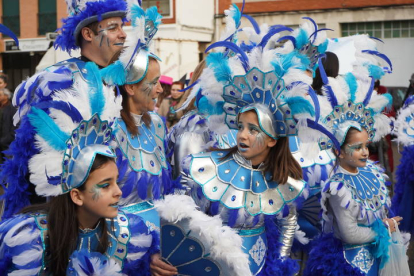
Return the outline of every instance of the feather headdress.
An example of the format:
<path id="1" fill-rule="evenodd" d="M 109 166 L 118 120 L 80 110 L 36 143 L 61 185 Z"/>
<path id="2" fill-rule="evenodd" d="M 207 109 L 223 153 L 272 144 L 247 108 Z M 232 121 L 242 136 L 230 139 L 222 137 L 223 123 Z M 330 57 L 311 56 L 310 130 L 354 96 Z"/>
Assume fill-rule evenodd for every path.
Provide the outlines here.
<path id="1" fill-rule="evenodd" d="M 117 61 L 103 69 L 101 73 L 105 81 L 109 84 L 114 84 L 119 85 L 136 83 L 140 81 L 145 77 L 148 68 L 149 58 L 150 57 L 160 60 L 157 56 L 149 52 L 149 46 L 161 23 L 162 16 L 157 11 L 157 7 L 151 7 L 144 11 L 136 1 L 132 0 L 128 2 L 128 18 L 131 22 L 133 30 L 127 38 L 124 49 L 121 53 Z"/>
<path id="2" fill-rule="evenodd" d="M 403 106 L 398 113 L 398 116 L 395 122 L 394 127 L 393 133 L 397 136 L 397 141 L 403 145 L 408 146 L 413 145 L 414 141 L 414 96 L 410 96 L 406 101 Z"/>
<path id="3" fill-rule="evenodd" d="M 87 177 L 91 166 L 97 154 L 112 157 L 116 157 L 108 145 L 111 138 L 111 126 L 119 115 L 121 107 L 121 97 L 116 98 L 112 89 L 102 85 L 98 67 L 93 63 L 87 63 L 86 68 L 89 72 L 87 81 L 80 81 L 81 75 L 76 75 L 73 87 L 55 93 L 48 105 L 40 104 L 33 106 L 27 115 L 36 132 L 35 139 L 36 147 L 39 152 L 31 157 L 29 161 L 30 180 L 36 187 L 36 193 L 43 196 L 56 196 L 67 192 L 83 184 Z"/>
<path id="4" fill-rule="evenodd" d="M 73 50 L 79 48 L 79 41 L 78 37 L 82 28 L 94 22 L 100 21 L 107 18 L 116 17 L 125 18 L 127 5 L 124 0 L 66 0 L 68 17 L 62 20 L 64 25 L 59 29 L 60 33 L 54 44 L 55 48 L 60 48 L 64 51 L 68 51 L 69 53 Z"/>
<path id="5" fill-rule="evenodd" d="M 353 73 L 349 73 L 343 76 L 339 76 L 335 78 L 327 77 L 320 60 L 319 61 L 319 68 L 324 85 L 322 89 L 323 96 L 318 96 L 316 110 L 315 121 L 309 120 L 306 122 L 309 127 L 318 131 L 322 135 L 328 136 L 319 139 L 319 145 L 322 150 L 334 147 L 339 150 L 344 141 L 349 129 L 355 128 L 361 131 L 366 129 L 370 141 L 377 141 L 383 136 L 389 133 L 391 129 L 390 120 L 386 115 L 382 113 L 386 107 L 391 105 L 392 101 L 392 97 L 388 94 L 378 94 L 374 89 L 374 78 L 367 76 L 357 76 Z M 318 140 L 318 135 L 311 135 L 305 130 L 299 136 L 301 142 L 309 142 Z"/>

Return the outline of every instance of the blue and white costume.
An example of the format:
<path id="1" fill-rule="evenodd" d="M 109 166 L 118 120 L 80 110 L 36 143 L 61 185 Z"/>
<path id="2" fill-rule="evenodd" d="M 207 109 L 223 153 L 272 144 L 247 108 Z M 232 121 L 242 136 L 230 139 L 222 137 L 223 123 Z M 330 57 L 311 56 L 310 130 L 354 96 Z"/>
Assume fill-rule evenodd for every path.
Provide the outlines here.
<path id="1" fill-rule="evenodd" d="M 146 221 L 149 228 L 159 231 L 160 224 L 159 217 L 152 202 L 161 198 L 165 194 L 172 193 L 176 185 L 171 176 L 171 169 L 166 157 L 165 151 L 166 128 L 164 122 L 156 113 L 148 112 L 151 119 L 148 125 L 144 123 L 141 115 L 131 113 L 138 130 L 138 135 L 132 136 L 121 118 L 118 122 L 118 129 L 115 136 L 117 159 L 117 164 L 120 172 L 119 181 L 123 196 L 121 203 L 125 211 L 141 215 Z M 144 11 L 139 5 L 138 1 L 128 1 L 128 17 L 131 21 L 133 29 L 132 35 L 127 38 L 124 49 L 116 62 L 102 70 L 102 74 L 106 83 L 119 85 L 136 84 L 143 80 L 148 72 L 149 58 L 160 59 L 149 51 L 149 44 L 156 33 L 162 17 L 157 11 L 156 7 L 152 7 Z M 147 93 L 143 91 L 139 93 Z"/>
<path id="2" fill-rule="evenodd" d="M 14 125 L 21 124 L 17 130 L 15 139 L 10 146 L 10 155 L 14 155 L 13 159 L 9 159 L 4 163 L 2 172 L 0 177 L 2 185 L 6 186 L 4 198 L 5 206 L 3 218 L 7 218 L 11 216 L 22 208 L 30 204 L 29 198 L 31 194 L 29 187 L 30 184 L 27 179 L 28 167 L 28 161 L 30 157 L 38 152 L 34 143 L 34 128 L 26 116 L 32 107 L 35 107 L 46 110 L 51 107 L 59 110 L 66 111 L 71 109 L 71 105 L 64 105 L 59 101 L 52 102 L 52 98 L 56 91 L 70 88 L 74 83 L 75 77 L 78 82 L 85 82 L 86 79 L 92 77 L 85 67 L 86 61 L 81 58 L 72 58 L 50 67 L 43 71 L 36 74 L 18 86 L 14 94 L 13 105 L 18 108 L 14 118 Z M 124 17 L 126 12 L 126 2 L 119 0 L 82 1 L 76 0 L 71 1 L 67 0 L 69 17 L 65 19 L 61 33 L 56 40 L 55 45 L 63 50 L 70 52 L 70 50 L 79 48 L 79 42 L 77 39 L 81 28 L 93 22 L 115 16 Z"/>
<path id="3" fill-rule="evenodd" d="M 276 183 L 265 169 L 264 163 L 255 168 L 237 152 L 223 159 L 228 150 L 190 155 L 182 164 L 183 172 L 182 183 L 189 189 L 189 193 L 203 212 L 209 215 L 219 215 L 224 224 L 237 231 L 243 240 L 243 250 L 249 257 L 251 275 L 293 275 L 299 266 L 289 259 L 290 251 L 297 223 L 296 209 L 293 203 L 306 186 L 302 180 L 289 179 L 286 183 Z M 259 124 L 264 133 L 274 139 L 297 134 L 295 116 L 312 117 L 313 107 L 307 99 L 308 93 L 314 93 L 310 86 L 300 80 L 306 75 L 303 71 L 297 73 L 295 85 L 285 86 L 284 79 L 274 71 L 274 63 L 277 63 L 277 51 L 268 47 L 269 36 L 265 36 L 257 48 L 247 53 L 233 43 L 226 41 L 217 42 L 210 47 L 223 47 L 223 51 L 210 53 L 206 60 L 207 67 L 203 72 L 198 83 L 194 86 L 192 96 L 196 97 L 198 109 L 211 111 L 207 123 L 218 127 L 209 128 L 224 133 L 230 129 L 237 129 L 237 114 L 254 109 L 258 115 Z M 281 27 L 278 31 L 289 29 Z M 291 80 L 295 77 L 292 73 Z"/>
<path id="4" fill-rule="evenodd" d="M 84 275 L 86 269 L 88 274 L 105 275 L 119 275 L 123 274 L 132 275 L 141 270 L 143 275 L 149 272 L 149 256 L 155 253 L 156 247 L 153 241 L 153 234 L 149 233 L 145 224 L 139 216 L 122 212 L 119 212 L 119 216 L 112 220 L 107 220 L 107 226 L 110 245 L 104 255 L 97 252 L 102 226 L 98 224 L 96 228 L 91 230 L 79 230 L 76 248 L 70 259 L 66 275 Z M 48 229 L 47 214 L 20 214 L 4 221 L 0 226 L 0 239 L 1 243 L 0 250 L 1 259 L 0 264 L 0 275 L 13 275 L 13 272 L 28 275 L 46 275 L 48 271 Z"/>
<path id="5" fill-rule="evenodd" d="M 323 234 L 313 242 L 313 246 L 310 252 L 305 275 L 326 275 L 334 271 L 338 275 L 378 275 L 379 271 L 387 261 L 388 255 L 388 248 L 391 242 L 387 230 L 382 221 L 386 217 L 390 202 L 384 178 L 381 171 L 368 161 L 366 166 L 358 169 L 358 173 L 351 173 L 339 166 L 328 182 L 323 186 L 321 203 L 323 211 Z M 320 149 L 327 149 L 333 146 L 339 151 L 343 144 L 349 129 L 354 128 L 360 131 L 366 130 L 370 141 L 375 141 L 390 132 L 390 119 L 381 113 L 392 100 L 389 94 L 379 95 L 373 89 L 374 79 L 367 74 L 350 73 L 336 78 L 327 78 L 321 63 L 319 63 L 321 75 L 324 83 L 323 90 L 323 96 L 318 96 L 317 121 L 308 120 L 308 125 L 312 130 L 306 134 L 318 138 L 318 134 L 311 131 L 317 130 L 326 135 L 318 141 Z"/>
<path id="6" fill-rule="evenodd" d="M 115 96 L 112 87 L 103 86 L 98 67 L 91 61 L 84 66 L 89 76 L 84 80 L 82 75 L 75 75 L 72 88 L 56 91 L 51 97 L 50 106 L 32 106 L 26 117 L 35 131 L 34 139 L 37 152 L 28 159 L 30 180 L 36 187 L 36 193 L 41 196 L 55 197 L 66 193 L 84 184 L 97 154 L 113 158 L 117 157 L 109 145 L 112 138 L 112 130 L 121 110 L 121 98 Z M 82 275 L 86 274 L 115 275 L 122 273 L 133 275 L 139 268 L 143 275 L 149 274 L 149 257 L 158 251 L 158 236 L 150 230 L 139 216 L 120 211 L 115 219 L 106 219 L 109 239 L 108 250 L 103 254 L 97 252 L 103 225 L 97 224 L 94 230 L 80 230 L 76 244 L 76 250 L 72 253 L 67 269 L 67 275 Z M 30 214 L 18 214 L 0 224 L 0 271 L 9 275 L 42 275 L 48 271 L 49 246 L 48 237 L 48 215 L 47 211 Z M 62 110 L 57 103 L 67 107 Z"/>

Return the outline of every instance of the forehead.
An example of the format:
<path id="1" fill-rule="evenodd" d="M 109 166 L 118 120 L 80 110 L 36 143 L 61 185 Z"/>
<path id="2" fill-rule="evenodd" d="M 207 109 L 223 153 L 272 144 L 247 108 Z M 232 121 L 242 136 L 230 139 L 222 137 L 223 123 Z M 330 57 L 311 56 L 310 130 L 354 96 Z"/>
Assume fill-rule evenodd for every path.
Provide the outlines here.
<path id="1" fill-rule="evenodd" d="M 362 129 L 362 131 L 355 130 L 350 133 L 348 144 L 361 143 L 366 143 L 369 141 L 368 136 L 368 134 L 366 130 L 364 129 Z"/>
<path id="2" fill-rule="evenodd" d="M 238 117 L 240 123 L 241 122 L 246 123 L 250 123 L 258 125 L 259 124 L 258 119 L 258 117 L 255 111 L 251 110 L 248 111 L 243 113 L 240 113 Z"/>
<path id="3" fill-rule="evenodd" d="M 103 28 L 109 25 L 115 24 L 122 25 L 123 23 L 122 18 L 120 17 L 110 17 L 112 18 L 108 18 L 103 20 L 99 22 L 99 27 L 101 27 Z"/>
<path id="4" fill-rule="evenodd" d="M 159 62 L 151 58 L 149 60 L 147 75 L 146 73 L 145 79 L 151 81 L 156 78 L 160 76 L 160 67 Z"/>

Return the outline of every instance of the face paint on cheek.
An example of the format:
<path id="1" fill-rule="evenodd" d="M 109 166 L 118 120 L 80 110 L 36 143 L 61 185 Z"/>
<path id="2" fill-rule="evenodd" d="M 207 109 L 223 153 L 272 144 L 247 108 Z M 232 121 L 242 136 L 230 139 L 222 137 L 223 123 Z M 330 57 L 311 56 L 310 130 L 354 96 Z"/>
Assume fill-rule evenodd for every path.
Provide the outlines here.
<path id="1" fill-rule="evenodd" d="M 257 147 L 262 147 L 264 145 L 265 135 L 263 132 L 259 132 L 261 133 L 256 134 L 256 138 L 253 144 L 252 143 L 252 148 Z"/>
<path id="2" fill-rule="evenodd" d="M 101 194 L 101 190 L 102 188 L 107 186 L 109 184 L 97 184 L 93 186 L 89 191 L 92 195 L 92 200 L 95 201 L 96 201 L 100 198 Z"/>

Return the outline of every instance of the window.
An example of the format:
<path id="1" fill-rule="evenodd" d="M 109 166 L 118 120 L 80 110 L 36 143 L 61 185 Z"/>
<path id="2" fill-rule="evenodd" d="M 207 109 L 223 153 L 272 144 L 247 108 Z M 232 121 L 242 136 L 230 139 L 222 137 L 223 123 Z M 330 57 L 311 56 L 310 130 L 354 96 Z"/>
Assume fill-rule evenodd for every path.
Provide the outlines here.
<path id="1" fill-rule="evenodd" d="M 14 32 L 16 36 L 20 36 L 20 27 L 19 6 L 19 1 L 6 1 L 2 1 L 3 14 L 2 19 L 2 23 Z"/>
<path id="2" fill-rule="evenodd" d="M 341 24 L 342 36 L 346 36 L 358 34 L 367 34 L 374 37 L 379 38 L 403 38 L 414 37 L 414 20 L 402 20 L 398 21 L 394 21 L 372 22 L 344 23 Z"/>
<path id="3" fill-rule="evenodd" d="M 172 17 L 172 11 L 171 13 L 172 5 L 172 0 L 142 0 L 142 7 L 144 10 L 152 6 L 156 6 L 158 10 L 158 11 L 163 17 L 168 18 Z"/>
<path id="4" fill-rule="evenodd" d="M 40 35 L 44 35 L 48 32 L 55 32 L 57 25 L 56 1 L 57 0 L 39 0 L 38 4 L 39 6 L 38 20 L 39 24 L 38 34 Z"/>

